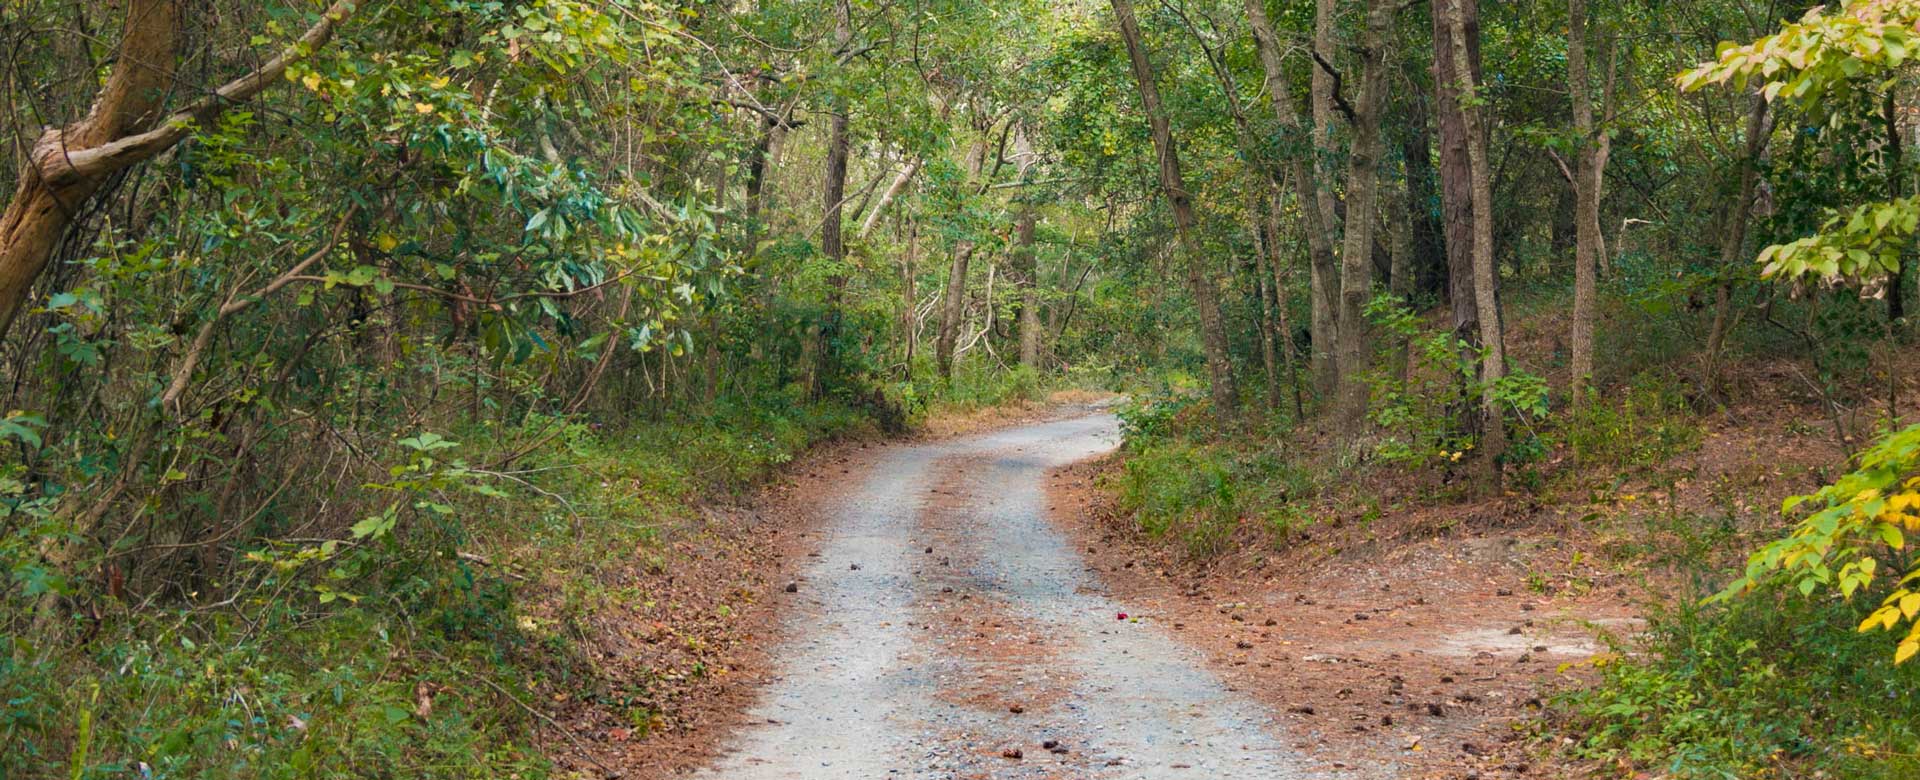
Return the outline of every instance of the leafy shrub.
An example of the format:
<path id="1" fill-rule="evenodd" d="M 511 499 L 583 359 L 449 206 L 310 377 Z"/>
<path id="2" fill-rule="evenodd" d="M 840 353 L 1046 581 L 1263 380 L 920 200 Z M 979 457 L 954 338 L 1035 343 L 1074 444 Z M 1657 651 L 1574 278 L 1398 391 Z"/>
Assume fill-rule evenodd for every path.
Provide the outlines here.
<path id="1" fill-rule="evenodd" d="M 1920 770 L 1920 722 L 1914 722 L 1916 670 L 1885 663 L 1882 644 L 1848 630 L 1866 612 L 1863 607 L 1832 598 L 1811 599 L 1777 588 L 1725 608 L 1698 606 L 1684 599 L 1670 612 L 1653 616 L 1642 655 L 1601 657 L 1599 686 L 1566 694 L 1556 701 L 1557 716 L 1577 739 L 1570 749 L 1577 757 L 1622 763 L 1679 780 L 1827 777 L 1873 780 L 1914 777 Z"/>
<path id="2" fill-rule="evenodd" d="M 1439 332 L 1426 327 L 1405 303 L 1393 296 L 1381 294 L 1368 303 L 1365 312 L 1371 321 L 1408 343 L 1413 363 L 1404 382 L 1381 367 L 1367 377 L 1372 389 L 1369 418 L 1383 433 L 1374 453 L 1388 464 L 1425 465 L 1459 461 L 1477 445 L 1478 434 L 1462 424 L 1479 409 L 1483 392 L 1489 394 L 1514 431 L 1506 462 L 1525 462 L 1537 459 L 1546 449 L 1536 430 L 1548 413 L 1546 382 L 1540 376 L 1514 368 L 1487 388 L 1478 377 L 1480 354 L 1473 346 L 1450 332 Z"/>
<path id="3" fill-rule="evenodd" d="M 1654 469 L 1699 445 L 1703 433 L 1679 386 L 1669 378 L 1650 372 L 1637 375 L 1615 401 L 1592 392 L 1569 411 L 1557 430 L 1581 467 L 1605 467 L 1641 471 Z"/>
<path id="4" fill-rule="evenodd" d="M 1146 446 L 1128 459 L 1120 481 L 1120 505 L 1134 515 L 1142 530 L 1156 539 L 1177 533 L 1191 553 L 1200 556 L 1221 552 L 1240 515 L 1235 492 L 1235 477 L 1230 462 L 1221 450 L 1177 441 Z"/>

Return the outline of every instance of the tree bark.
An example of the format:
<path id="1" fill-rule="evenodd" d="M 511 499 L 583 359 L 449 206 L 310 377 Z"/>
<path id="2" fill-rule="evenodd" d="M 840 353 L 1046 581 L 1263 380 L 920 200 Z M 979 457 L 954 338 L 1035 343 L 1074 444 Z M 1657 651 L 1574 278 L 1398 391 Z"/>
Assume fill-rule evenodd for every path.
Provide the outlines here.
<path id="1" fill-rule="evenodd" d="M 1579 145 L 1574 181 L 1576 231 L 1574 296 L 1571 338 L 1571 394 L 1578 401 L 1594 374 L 1594 334 L 1597 299 L 1597 266 L 1601 237 L 1599 210 L 1602 180 L 1608 149 L 1605 137 L 1596 133 L 1588 74 L 1586 0 L 1569 0 L 1568 70 L 1575 137 Z"/>
<path id="2" fill-rule="evenodd" d="M 1319 89 L 1313 91 L 1316 101 L 1312 127 L 1303 127 L 1287 88 L 1283 48 L 1266 11 L 1263 0 L 1244 0 L 1244 6 L 1263 68 L 1265 88 L 1285 142 L 1291 147 L 1281 151 L 1288 164 L 1288 174 L 1300 194 L 1298 199 L 1308 245 L 1310 269 L 1310 338 L 1314 347 L 1311 359 L 1317 386 L 1326 391 L 1334 375 L 1331 346 L 1335 339 L 1334 303 L 1329 282 L 1334 276 L 1337 263 L 1332 242 L 1336 232 L 1330 192 L 1324 187 L 1318 167 L 1320 136 L 1328 130 L 1329 110 Z M 1310 64 L 1317 86 L 1325 77 L 1316 66 Z"/>
<path id="3" fill-rule="evenodd" d="M 1434 43 L 1434 109 L 1438 134 L 1443 234 L 1446 252 L 1447 285 L 1445 289 L 1455 336 L 1477 347 L 1481 338 L 1473 272 L 1474 242 L 1474 217 L 1471 167 L 1467 149 L 1469 137 L 1463 111 L 1460 71 L 1463 67 L 1471 79 L 1478 80 L 1480 71 L 1477 14 L 1477 0 L 1433 0 Z M 1457 63 L 1451 21 L 1457 14 L 1466 33 L 1466 55 Z"/>
<path id="4" fill-rule="evenodd" d="M 872 211 L 868 213 L 858 233 L 858 237 L 865 238 L 879 221 L 887 208 L 901 195 L 924 164 L 924 160 L 916 158 L 907 164 L 886 189 Z"/>
<path id="5" fill-rule="evenodd" d="M 1017 319 L 1020 345 L 1019 361 L 1021 365 L 1036 370 L 1040 369 L 1042 331 L 1039 315 L 1040 308 L 1038 291 L 1039 279 L 1035 238 L 1036 214 L 1033 205 L 1022 203 L 1016 222 L 1012 263 L 1018 275 L 1019 301 L 1020 308 Z"/>
<path id="6" fill-rule="evenodd" d="M 1288 275 L 1284 255 L 1281 250 L 1280 195 L 1276 192 L 1258 204 L 1261 222 L 1260 241 L 1272 280 L 1272 296 L 1275 309 L 1275 329 L 1281 348 L 1282 365 L 1290 392 L 1296 422 L 1305 418 L 1304 401 L 1297 364 L 1297 358 L 1288 305 Z"/>
<path id="7" fill-rule="evenodd" d="M 117 61 L 87 116 L 79 122 L 43 133 L 29 149 L 14 194 L 0 217 L 0 337 L 9 330 L 64 234 L 85 205 L 115 173 L 160 154 L 230 105 L 245 102 L 282 78 L 287 66 L 327 44 L 338 24 L 354 12 L 358 0 L 337 0 L 300 38 L 257 69 L 214 90 L 209 96 L 170 114 L 163 114 L 162 100 L 170 90 L 181 43 L 184 0 L 129 0 Z"/>
<path id="8" fill-rule="evenodd" d="M 1463 100 L 1461 110 L 1466 132 L 1473 214 L 1473 279 L 1476 310 L 1480 328 L 1482 363 L 1482 455 L 1497 480 L 1506 445 L 1504 423 L 1494 391 L 1494 384 L 1505 375 L 1504 339 L 1497 295 L 1497 270 L 1494 263 L 1491 176 L 1485 129 L 1482 124 L 1481 109 L 1470 101 L 1478 87 L 1470 68 L 1470 42 L 1464 7 L 1473 0 L 1458 0 L 1448 10 L 1455 83 Z"/>
<path id="9" fill-rule="evenodd" d="M 1365 416 L 1369 390 L 1365 375 L 1370 355 L 1363 310 L 1371 295 L 1373 231 L 1378 222 L 1378 187 L 1381 147 L 1379 123 L 1386 90 L 1385 52 L 1397 4 L 1394 0 L 1369 0 L 1360 47 L 1360 82 L 1354 103 L 1346 198 L 1347 213 L 1341 262 L 1340 305 L 1337 316 L 1338 337 L 1339 402 L 1341 417 L 1354 431 Z"/>
<path id="10" fill-rule="evenodd" d="M 1225 328 L 1213 279 L 1206 271 L 1196 231 L 1196 221 L 1180 167 L 1168 120 L 1164 112 L 1151 65 L 1148 60 L 1130 0 L 1110 0 L 1116 15 L 1159 161 L 1160 185 L 1172 211 L 1182 251 L 1188 284 L 1199 316 L 1215 414 L 1225 421 L 1237 418 L 1238 396 L 1229 355 Z"/>
<path id="11" fill-rule="evenodd" d="M 943 296 L 940 328 L 936 340 L 936 362 L 938 372 L 943 379 L 951 378 L 954 355 L 965 308 L 966 287 L 970 270 L 970 260 L 975 248 L 973 241 L 963 240 L 955 248 Z"/>
<path id="12" fill-rule="evenodd" d="M 1346 324 L 1340 321 L 1340 291 L 1341 267 L 1330 250 L 1325 256 L 1311 258 L 1310 284 L 1313 303 L 1311 318 L 1313 371 L 1317 390 L 1324 396 L 1335 396 L 1339 389 L 1340 378 L 1348 369 L 1338 364 L 1339 331 Z M 1318 168 L 1337 154 L 1333 138 L 1333 78 L 1326 68 L 1317 63 L 1310 69 L 1310 106 L 1312 122 L 1312 163 L 1317 172 L 1312 191 L 1326 236 L 1330 243 L 1340 230 L 1339 208 L 1327 174 Z M 1316 0 L 1313 48 L 1315 58 L 1330 63 L 1335 59 L 1334 40 L 1337 0 Z"/>
<path id="13" fill-rule="evenodd" d="M 843 320 L 842 306 L 848 279 L 839 268 L 846 260 L 843 231 L 845 191 L 850 143 L 848 109 L 843 99 L 835 98 L 832 103 L 827 156 L 823 188 L 822 252 L 836 269 L 828 278 L 826 307 L 814 350 L 817 361 L 811 384 L 816 395 L 823 392 L 828 382 L 836 379 L 840 361 L 838 342 Z M 836 54 L 846 51 L 852 36 L 849 0 L 836 2 Z"/>
<path id="14" fill-rule="evenodd" d="M 906 248 L 902 256 L 901 279 L 901 322 L 903 346 L 903 376 L 910 380 L 913 376 L 913 365 L 917 351 L 918 323 L 916 319 L 917 295 L 917 256 L 919 245 L 919 223 L 915 220 L 909 223 Z"/>

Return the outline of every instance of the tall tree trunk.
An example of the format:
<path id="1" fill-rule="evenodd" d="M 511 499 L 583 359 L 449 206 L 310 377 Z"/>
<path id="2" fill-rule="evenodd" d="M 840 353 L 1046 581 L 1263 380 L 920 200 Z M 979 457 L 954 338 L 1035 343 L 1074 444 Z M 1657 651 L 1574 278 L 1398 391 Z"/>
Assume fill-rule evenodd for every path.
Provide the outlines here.
<path id="1" fill-rule="evenodd" d="M 354 12 L 358 0 L 337 0 L 299 39 L 253 71 L 214 90 L 211 95 L 170 114 L 163 114 L 163 100 L 171 90 L 183 25 L 183 0 L 129 0 L 116 63 L 86 117 L 73 124 L 44 132 L 27 151 L 14 195 L 0 214 L 0 336 L 4 336 L 24 306 L 33 285 L 83 206 L 118 172 L 160 154 L 231 105 L 243 103 L 282 79 L 287 66 L 326 45 L 338 24 Z"/>
<path id="2" fill-rule="evenodd" d="M 1236 419 L 1238 397 L 1228 350 L 1226 331 L 1213 279 L 1207 272 L 1196 232 L 1196 222 L 1169 126 L 1130 0 L 1111 0 L 1128 53 L 1131 67 L 1148 121 L 1159 164 L 1161 187 L 1172 211 L 1181 246 L 1187 279 L 1199 316 L 1211 387 L 1211 395 L 1216 415 L 1225 420 Z"/>
<path id="3" fill-rule="evenodd" d="M 1305 419 L 1305 409 L 1294 339 L 1288 307 L 1288 276 L 1284 254 L 1281 250 L 1280 195 L 1276 192 L 1263 199 L 1259 206 L 1261 225 L 1261 243 L 1272 278 L 1272 293 L 1275 309 L 1275 328 L 1281 347 L 1282 364 L 1291 395 L 1295 422 Z"/>
<path id="4" fill-rule="evenodd" d="M 917 257 L 919 245 L 919 225 L 917 219 L 909 222 L 906 249 L 902 256 L 901 279 L 901 325 L 903 336 L 903 376 L 911 381 L 913 375 L 913 366 L 917 350 L 918 323 L 916 319 L 917 305 Z"/>
<path id="5" fill-rule="evenodd" d="M 1265 230 L 1266 193 L 1260 190 L 1253 198 L 1251 213 L 1256 222 L 1253 232 L 1254 251 L 1253 266 L 1260 324 L 1259 335 L 1264 383 L 1264 399 L 1268 407 L 1278 407 L 1281 402 L 1280 387 L 1280 372 L 1275 341 L 1277 329 L 1274 320 L 1273 290 L 1271 284 L 1276 278 L 1272 273 L 1269 247 L 1270 239 Z"/>
<path id="6" fill-rule="evenodd" d="M 1333 63 L 1337 0 L 1316 0 L 1313 55 L 1318 60 L 1310 70 L 1310 105 L 1312 124 L 1312 160 L 1317 173 L 1312 191 L 1323 227 L 1330 242 L 1340 233 L 1339 210 L 1329 175 L 1319 167 L 1335 157 L 1333 102 L 1334 80 L 1326 65 Z M 1338 364 L 1339 331 L 1346 324 L 1340 321 L 1341 266 L 1330 251 L 1323 257 L 1311 257 L 1310 282 L 1313 305 L 1311 310 L 1312 362 L 1316 387 L 1322 396 L 1336 396 L 1345 367 Z"/>
<path id="7" fill-rule="evenodd" d="M 1446 297 L 1450 306 L 1454 336 L 1477 348 L 1481 339 L 1473 272 L 1474 220 L 1471 167 L 1467 149 L 1469 137 L 1463 111 L 1460 69 L 1477 81 L 1480 71 L 1477 14 L 1477 0 L 1433 0 L 1434 46 L 1434 108 L 1439 141 L 1439 170 L 1447 275 Z M 1459 15 L 1467 41 L 1464 62 L 1456 62 L 1451 19 Z"/>
<path id="8" fill-rule="evenodd" d="M 1340 415 L 1351 427 L 1365 419 L 1369 388 L 1365 375 L 1370 355 L 1363 310 L 1371 295 L 1373 231 L 1378 222 L 1377 207 L 1381 146 L 1379 125 L 1386 87 L 1385 51 L 1397 4 L 1392 0 L 1369 0 L 1359 53 L 1361 77 L 1354 105 L 1346 197 L 1347 211 L 1340 274 L 1340 305 L 1337 316 Z"/>
<path id="9" fill-rule="evenodd" d="M 1468 100 L 1461 105 L 1467 140 L 1473 217 L 1473 282 L 1482 353 L 1482 456 L 1497 479 L 1506 444 L 1504 421 L 1494 393 L 1494 384 L 1505 375 L 1504 339 L 1497 295 L 1497 270 L 1494 264 L 1491 177 L 1486 130 L 1483 126 L 1481 108 Z M 1462 98 L 1472 98 L 1478 87 L 1470 68 L 1470 41 L 1464 6 L 1473 0 L 1460 0 L 1447 9 L 1454 69 L 1453 79 Z"/>
<path id="10" fill-rule="evenodd" d="M 848 109 L 843 99 L 835 98 L 831 110 L 830 127 L 823 189 L 822 252 L 836 269 L 828 279 L 826 307 L 814 349 L 817 360 L 811 384 L 816 395 L 824 391 L 828 383 L 836 380 L 840 362 L 838 343 L 843 320 L 842 306 L 848 278 L 840 268 L 846 257 L 843 236 L 843 214 L 850 143 Z M 846 51 L 852 37 L 849 0 L 839 0 L 836 4 L 836 56 Z"/>
<path id="11" fill-rule="evenodd" d="M 1039 278 L 1035 241 L 1036 209 L 1030 204 L 1022 203 L 1015 227 L 1015 242 L 1012 261 L 1018 275 L 1019 303 L 1020 308 L 1017 319 L 1020 349 L 1019 358 L 1020 365 L 1036 370 L 1040 370 L 1042 328 L 1040 323 Z"/>
<path id="12" fill-rule="evenodd" d="M 965 311 L 965 298 L 971 258 L 976 245 L 970 240 L 963 240 L 955 247 L 942 300 L 940 328 L 936 338 L 936 363 L 938 372 L 943 379 L 951 378 L 954 355 Z"/>
<path id="13" fill-rule="evenodd" d="M 1733 277 L 1725 271 L 1743 260 L 1740 256 L 1745 247 L 1752 202 L 1757 185 L 1758 165 L 1765 150 L 1770 132 L 1767 120 L 1768 103 L 1757 91 L 1753 96 L 1745 128 L 1746 137 L 1742 158 L 1738 161 L 1736 197 L 1730 207 L 1718 258 L 1722 268 L 1722 280 L 1716 290 L 1715 314 L 1708 337 L 1706 367 L 1706 383 L 1710 388 L 1718 385 L 1718 365 L 1726 337 L 1732 325 L 1732 307 Z"/>
<path id="14" fill-rule="evenodd" d="M 1326 77 L 1316 64 L 1309 63 L 1314 85 L 1313 127 L 1304 127 L 1293 104 L 1284 67 L 1284 49 L 1267 14 L 1263 0 L 1244 0 L 1243 4 L 1263 68 L 1265 89 L 1284 139 L 1290 148 L 1281 151 L 1288 164 L 1288 174 L 1301 194 L 1298 198 L 1309 251 L 1311 305 L 1310 331 L 1313 347 L 1312 363 L 1317 385 L 1325 392 L 1335 374 L 1331 347 L 1335 339 L 1334 303 L 1331 289 L 1337 263 L 1333 246 L 1336 230 L 1330 192 L 1323 183 L 1318 167 L 1320 137 L 1330 128 L 1329 81 L 1321 88 Z"/>
<path id="15" fill-rule="evenodd" d="M 1415 273 L 1413 269 L 1414 234 L 1416 225 L 1411 208 L 1413 187 L 1409 186 L 1401 191 L 1401 197 L 1388 197 L 1388 223 L 1390 234 L 1391 271 L 1389 277 L 1389 292 L 1401 305 L 1411 307 L 1416 285 Z M 1411 374 L 1411 340 L 1407 337 L 1398 337 L 1395 342 L 1392 368 L 1396 383 L 1404 390 Z M 1413 177 L 1409 172 L 1408 181 Z"/>
<path id="16" fill-rule="evenodd" d="M 1575 136 L 1579 145 L 1574 185 L 1576 226 L 1575 281 L 1571 339 L 1571 392 L 1576 401 L 1581 398 L 1594 373 L 1594 334 L 1597 299 L 1597 267 L 1601 237 L 1599 214 L 1601 181 L 1607 154 L 1605 137 L 1596 133 L 1588 76 L 1586 0 L 1569 0 L 1568 72 Z"/>
<path id="17" fill-rule="evenodd" d="M 970 261 L 975 249 L 975 242 L 970 239 L 963 239 L 956 243 L 942 300 L 940 328 L 936 337 L 936 366 L 942 380 L 951 378 L 953 362 L 965 311 L 966 288 L 970 270 Z M 972 143 L 964 162 L 969 184 L 979 178 L 984 167 L 988 141 L 984 133 Z"/>
<path id="18" fill-rule="evenodd" d="M 1890 201 L 1904 197 L 1905 184 L 1904 143 L 1900 133 L 1897 102 L 1897 81 L 1889 85 L 1882 107 L 1882 117 L 1885 133 L 1884 148 L 1887 160 L 1888 193 Z M 1909 265 L 1908 252 L 1902 251 L 1887 279 L 1888 325 L 1897 332 L 1904 329 L 1906 286 L 1904 282 Z"/>

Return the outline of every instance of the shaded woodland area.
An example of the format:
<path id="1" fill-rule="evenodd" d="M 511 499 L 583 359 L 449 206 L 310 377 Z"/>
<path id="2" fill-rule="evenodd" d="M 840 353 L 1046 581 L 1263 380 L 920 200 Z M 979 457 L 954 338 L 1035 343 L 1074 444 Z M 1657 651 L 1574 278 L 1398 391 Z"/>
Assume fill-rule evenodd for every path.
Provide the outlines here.
<path id="1" fill-rule="evenodd" d="M 1911 656 L 1920 652 L 1906 535 L 1920 527 L 1920 432 L 1912 411 L 1916 118 L 1920 3 L 1720 0 L 393 0 L 12 0 L 1 7 L 0 149 L 0 443 L 0 777 L 541 777 L 563 690 L 629 714 L 639 734 L 674 724 L 670 694 L 708 655 L 631 680 L 596 665 L 594 612 L 611 601 L 653 602 L 620 572 L 672 572 L 677 541 L 823 440 L 905 434 L 945 415 L 1026 402 L 1068 386 L 1128 394 L 1126 505 L 1204 557 L 1245 542 L 1206 520 L 1380 514 L 1380 497 L 1354 494 L 1382 474 L 1422 504 L 1585 501 L 1589 494 L 1691 490 L 1670 462 L 1719 430 L 1761 418 L 1758 398 L 1792 397 L 1766 421 L 1824 447 L 1826 463 L 1752 491 L 1737 518 L 1675 517 L 1674 537 L 1702 538 L 1673 577 L 1659 638 L 1540 716 L 1540 750 L 1596 776 L 1909 777 L 1920 745 Z M 1828 697 L 1826 712 L 1794 715 L 1790 695 Z M 1796 674 L 1825 687 L 1776 691 L 1769 679 Z M 1674 704 L 1701 687 L 1731 693 Z"/>

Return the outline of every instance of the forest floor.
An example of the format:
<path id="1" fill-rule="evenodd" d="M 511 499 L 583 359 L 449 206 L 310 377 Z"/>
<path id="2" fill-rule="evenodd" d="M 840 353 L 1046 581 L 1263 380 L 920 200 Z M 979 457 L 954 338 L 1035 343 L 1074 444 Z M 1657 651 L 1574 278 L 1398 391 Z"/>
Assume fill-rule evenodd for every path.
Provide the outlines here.
<path id="1" fill-rule="evenodd" d="M 1167 540 L 1147 539 L 1115 504 L 1103 476 L 1118 468 L 1114 419 L 1080 397 L 1047 408 L 977 415 L 915 442 L 841 442 L 806 456 L 758 498 L 725 511 L 669 545 L 673 560 L 639 565 L 630 574 L 647 600 L 606 614 L 588 631 L 628 692 L 548 692 L 562 713 L 547 736 L 557 763 L 578 776 L 761 778 L 923 777 L 928 778 L 1548 778 L 1581 776 L 1593 769 L 1562 760 L 1535 736 L 1543 704 L 1555 691 L 1592 679 L 1594 665 L 1629 647 L 1647 606 L 1680 593 L 1676 572 L 1652 561 L 1653 516 L 1699 510 L 1717 500 L 1759 505 L 1813 485 L 1839 457 L 1818 435 L 1786 424 L 1792 402 L 1723 416 L 1664 494 L 1628 477 L 1588 500 L 1507 495 L 1389 512 L 1374 520 L 1317 525 L 1281 544 L 1241 544 L 1225 558 L 1195 559 Z"/>

